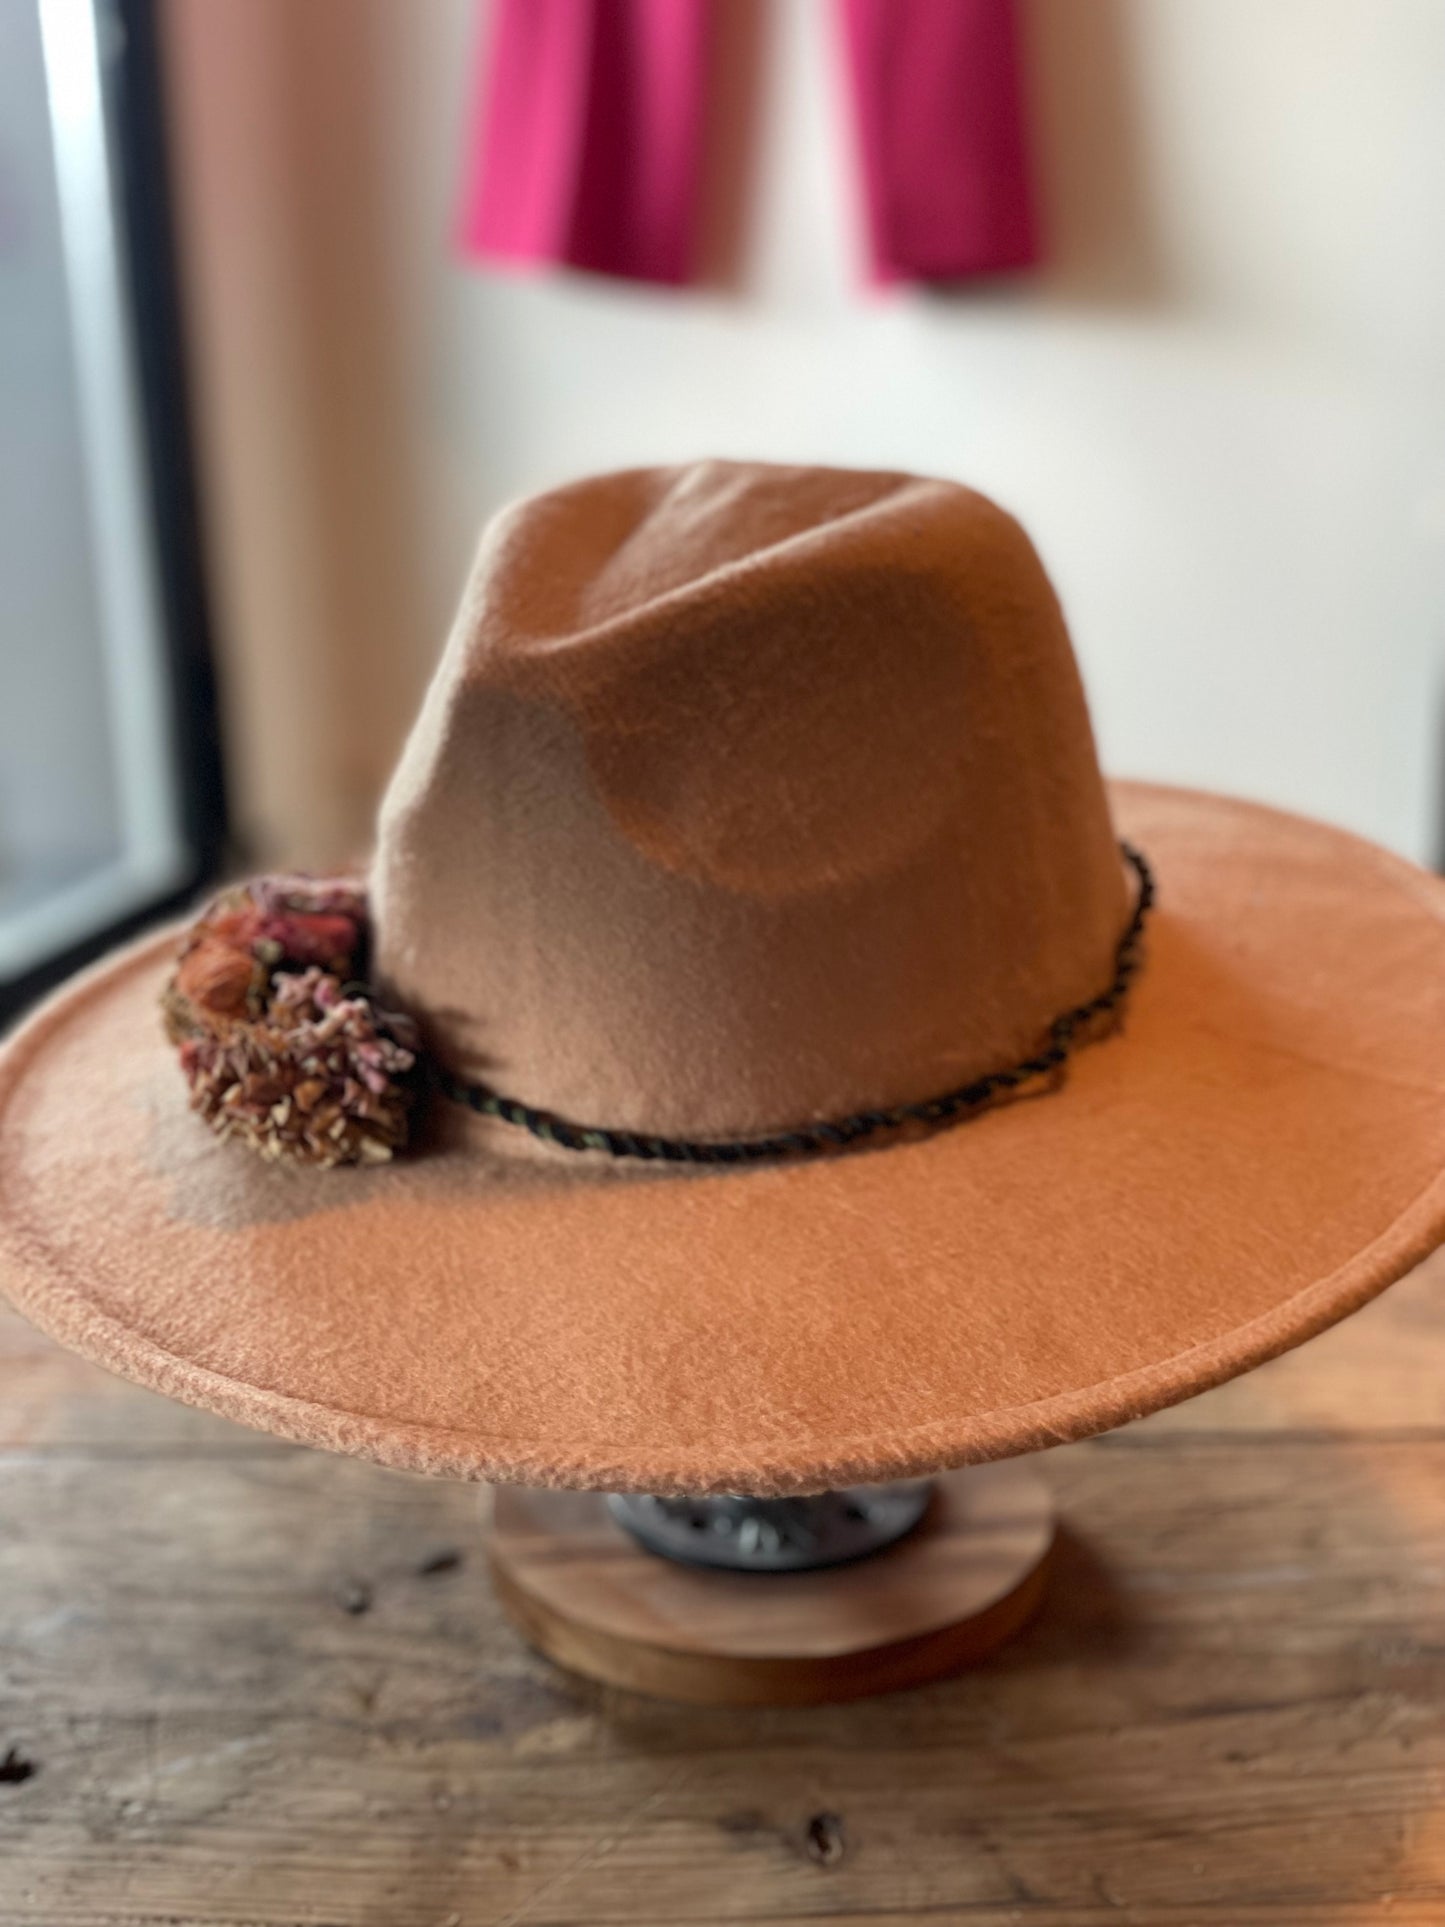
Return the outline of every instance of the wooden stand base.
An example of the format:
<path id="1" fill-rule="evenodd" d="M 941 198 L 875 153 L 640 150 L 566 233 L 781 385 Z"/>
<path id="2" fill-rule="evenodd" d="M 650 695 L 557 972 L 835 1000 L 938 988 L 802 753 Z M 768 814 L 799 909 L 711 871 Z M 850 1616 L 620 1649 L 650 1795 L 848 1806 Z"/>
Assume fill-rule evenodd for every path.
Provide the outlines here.
<path id="1" fill-rule="evenodd" d="M 657 1697 L 712 1704 L 808 1704 L 862 1697 L 922 1683 L 980 1660 L 1020 1628 L 1041 1600 L 1054 1529 L 1053 1505 L 1044 1486 L 1024 1464 L 1014 1461 L 946 1474 L 938 1480 L 927 1516 L 907 1538 L 876 1556 L 830 1570 L 790 1574 L 722 1573 L 685 1567 L 646 1551 L 612 1518 L 601 1495 L 500 1487 L 494 1495 L 490 1555 L 494 1587 L 509 1617 L 527 1641 L 566 1669 Z"/>

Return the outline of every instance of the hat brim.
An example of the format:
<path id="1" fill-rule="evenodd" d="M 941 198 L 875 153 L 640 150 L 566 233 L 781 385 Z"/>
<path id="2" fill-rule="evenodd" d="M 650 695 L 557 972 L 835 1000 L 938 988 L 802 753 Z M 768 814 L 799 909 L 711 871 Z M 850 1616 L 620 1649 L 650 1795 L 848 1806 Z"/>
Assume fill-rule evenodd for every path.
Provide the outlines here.
<path id="1" fill-rule="evenodd" d="M 1078 1054 L 1063 1087 L 914 1142 L 755 1169 L 663 1171 L 519 1145 L 515 1133 L 455 1112 L 425 1153 L 378 1168 L 322 1172 L 273 1167 L 212 1137 L 194 1116 L 155 1011 L 175 933 L 153 937 L 60 992 L 9 1042 L 0 1061 L 0 1285 L 37 1325 L 87 1357 L 157 1390 L 288 1438 L 431 1474 L 596 1488 L 785 1492 L 917 1474 L 1087 1435 L 1192 1395 L 1315 1334 L 1407 1272 L 1445 1237 L 1445 883 L 1347 834 L 1251 804 L 1154 786 L 1115 785 L 1115 818 L 1152 859 L 1161 895 L 1123 1032 Z"/>

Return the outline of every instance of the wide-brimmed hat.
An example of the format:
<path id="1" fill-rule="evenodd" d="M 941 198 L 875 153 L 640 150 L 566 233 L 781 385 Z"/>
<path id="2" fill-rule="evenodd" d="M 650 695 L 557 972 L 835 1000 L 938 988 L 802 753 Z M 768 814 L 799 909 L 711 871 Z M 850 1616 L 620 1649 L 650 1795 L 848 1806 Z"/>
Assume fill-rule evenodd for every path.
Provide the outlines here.
<path id="1" fill-rule="evenodd" d="M 369 991 L 344 984 L 362 893 L 283 879 L 227 899 L 188 934 L 163 930 L 62 990 L 11 1039 L 0 1061 L 0 1284 L 34 1322 L 90 1357 L 151 1387 L 289 1437 L 429 1473 L 665 1492 L 798 1491 L 922 1472 L 1091 1433 L 1198 1391 L 1321 1330 L 1404 1273 L 1445 1236 L 1445 884 L 1350 835 L 1243 801 L 1103 779 L 1059 603 L 1020 526 L 975 492 L 900 475 L 710 463 L 600 477 L 520 504 L 489 527 L 444 656 L 385 802 L 369 889 Z"/>

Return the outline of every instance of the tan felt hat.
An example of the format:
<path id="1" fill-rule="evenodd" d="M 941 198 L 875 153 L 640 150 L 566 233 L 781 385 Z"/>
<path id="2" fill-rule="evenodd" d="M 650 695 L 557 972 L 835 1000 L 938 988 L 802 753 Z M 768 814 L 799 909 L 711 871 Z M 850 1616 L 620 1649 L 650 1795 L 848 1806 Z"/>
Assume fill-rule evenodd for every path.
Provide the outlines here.
<path id="1" fill-rule="evenodd" d="M 1088 1434 L 1194 1393 L 1312 1335 L 1399 1277 L 1445 1237 L 1445 883 L 1339 831 L 1215 795 L 1103 782 L 1059 604 L 1024 533 L 996 506 L 957 485 L 892 475 L 710 463 L 600 477 L 519 505 L 488 529 L 453 634 L 384 806 L 371 888 L 377 980 L 422 1026 L 428 1053 L 491 1116 L 431 1096 L 413 1147 L 389 1163 L 326 1170 L 266 1162 L 201 1122 L 156 1011 L 178 944 L 163 932 L 91 972 L 41 1008 L 0 1057 L 0 1283 L 33 1321 L 86 1355 L 154 1388 L 288 1437 L 439 1475 L 671 1492 L 793 1491 L 918 1473 Z M 1130 939 L 1141 887 L 1117 837 L 1141 849 L 1159 892 L 1137 959 Z M 1059 1020 L 1105 1002 L 1123 1023 L 1106 1034 Z M 686 1158 L 678 1147 L 743 1146 L 734 1162 Z M 987 1086 L 988 1103 L 935 1104 Z"/>

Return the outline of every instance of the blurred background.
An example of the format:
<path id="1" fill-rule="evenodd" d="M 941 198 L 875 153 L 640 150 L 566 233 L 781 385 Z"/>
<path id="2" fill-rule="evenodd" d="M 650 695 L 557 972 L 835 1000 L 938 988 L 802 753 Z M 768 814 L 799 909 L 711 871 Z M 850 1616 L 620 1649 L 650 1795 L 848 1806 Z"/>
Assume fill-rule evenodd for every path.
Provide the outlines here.
<path id="1" fill-rule="evenodd" d="M 1019 121 L 1039 234 L 1037 263 L 1006 273 L 870 279 L 856 119 L 832 0 L 715 0 L 695 268 L 680 286 L 495 257 L 464 236 L 486 140 L 495 22 L 476 0 L 0 0 L 0 982 L 12 1007 L 43 980 L 229 862 L 326 864 L 364 851 L 377 798 L 440 648 L 482 519 L 507 498 L 593 469 L 717 454 L 921 469 L 976 483 L 1024 518 L 1062 592 L 1110 770 L 1239 791 L 1329 818 L 1430 863 L 1445 849 L 1445 3 L 1421 0 L 1017 0 Z"/>

